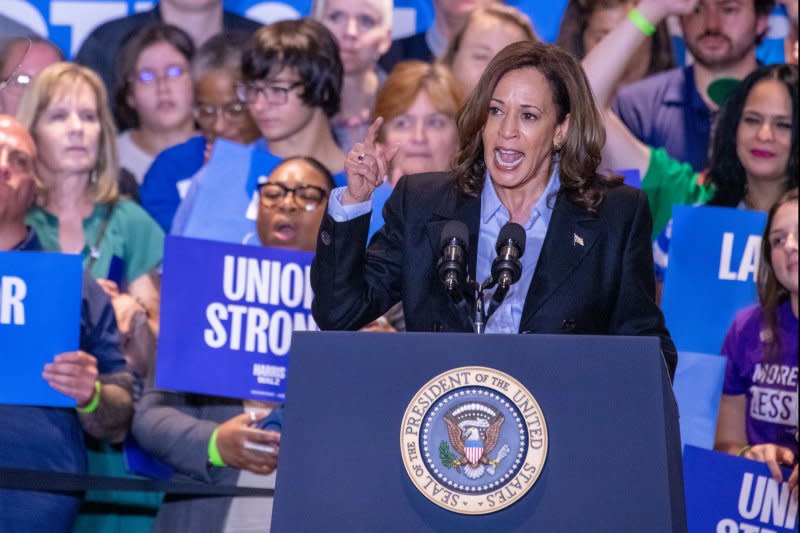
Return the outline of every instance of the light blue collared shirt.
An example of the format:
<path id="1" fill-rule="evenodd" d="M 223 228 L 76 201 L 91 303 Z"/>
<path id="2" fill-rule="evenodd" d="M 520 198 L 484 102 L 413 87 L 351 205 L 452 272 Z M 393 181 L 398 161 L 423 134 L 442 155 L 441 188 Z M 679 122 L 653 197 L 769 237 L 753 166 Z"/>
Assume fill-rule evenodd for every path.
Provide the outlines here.
<path id="1" fill-rule="evenodd" d="M 524 304 L 535 271 L 549 224 L 552 217 L 555 196 L 559 189 L 558 164 L 556 163 L 547 185 L 541 196 L 532 209 L 530 217 L 526 223 L 522 225 L 526 233 L 526 244 L 524 253 L 521 258 L 522 268 L 521 278 L 509 289 L 503 302 L 487 321 L 485 333 L 518 333 Z M 511 219 L 507 208 L 501 203 L 487 171 L 481 195 L 481 220 L 478 243 L 477 258 L 477 282 L 482 282 L 490 275 L 492 263 L 497 255 L 495 248 L 501 228 Z M 493 290 L 483 294 L 487 312 Z"/>
<path id="2" fill-rule="evenodd" d="M 521 259 L 522 267 L 521 277 L 509 290 L 503 302 L 487 322 L 485 333 L 518 333 L 523 307 L 542 248 L 545 237 L 552 215 L 556 194 L 560 188 L 558 173 L 558 164 L 556 163 L 545 189 L 532 210 L 529 220 L 522 225 L 526 233 L 526 244 L 525 251 Z M 501 203 L 487 171 L 481 198 L 481 216 L 477 255 L 477 281 L 481 282 L 489 276 L 492 263 L 496 257 L 495 247 L 501 228 L 511 219 L 507 208 Z M 370 211 L 372 207 L 371 199 L 361 203 L 344 206 L 341 201 L 345 186 L 332 190 L 328 206 L 328 213 L 335 221 L 340 222 L 351 220 Z M 484 297 L 487 308 L 493 291 L 487 291 Z"/>

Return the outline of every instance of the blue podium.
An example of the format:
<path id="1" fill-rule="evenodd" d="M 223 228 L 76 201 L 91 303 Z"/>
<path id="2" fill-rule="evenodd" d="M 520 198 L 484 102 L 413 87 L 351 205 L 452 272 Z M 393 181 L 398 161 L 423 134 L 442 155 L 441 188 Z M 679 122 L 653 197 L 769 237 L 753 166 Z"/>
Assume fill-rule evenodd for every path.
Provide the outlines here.
<path id="1" fill-rule="evenodd" d="M 405 333 L 301 332 L 293 338 L 272 528 L 273 532 L 376 531 L 381 533 L 414 531 L 679 532 L 686 530 L 678 414 L 657 338 L 561 335 L 479 335 L 460 333 Z"/>

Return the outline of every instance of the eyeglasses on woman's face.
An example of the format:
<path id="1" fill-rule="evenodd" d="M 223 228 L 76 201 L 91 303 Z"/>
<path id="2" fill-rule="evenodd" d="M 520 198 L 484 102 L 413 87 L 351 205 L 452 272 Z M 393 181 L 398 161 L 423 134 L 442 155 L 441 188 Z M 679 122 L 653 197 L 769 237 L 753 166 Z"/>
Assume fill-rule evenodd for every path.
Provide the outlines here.
<path id="1" fill-rule="evenodd" d="M 147 68 L 142 69 L 135 73 L 133 81 L 147 86 L 154 85 L 160 81 L 172 81 L 182 78 L 187 72 L 185 67 L 178 65 L 170 65 L 160 74 L 153 69 Z"/>
<path id="2" fill-rule="evenodd" d="M 248 111 L 244 103 L 239 101 L 229 102 L 220 106 L 216 106 L 209 104 L 202 104 L 198 103 L 194 108 L 194 115 L 197 121 L 202 124 L 206 124 L 214 122 L 220 115 L 225 119 L 231 121 L 241 120 L 245 117 Z"/>
<path id="3" fill-rule="evenodd" d="M 260 202 L 263 207 L 271 209 L 276 207 L 282 203 L 287 195 L 291 193 L 293 201 L 297 207 L 307 212 L 315 211 L 322 203 L 327 195 L 327 191 L 320 187 L 312 185 L 299 185 L 291 189 L 284 184 L 275 182 L 273 183 L 268 182 L 260 186 L 259 190 Z"/>

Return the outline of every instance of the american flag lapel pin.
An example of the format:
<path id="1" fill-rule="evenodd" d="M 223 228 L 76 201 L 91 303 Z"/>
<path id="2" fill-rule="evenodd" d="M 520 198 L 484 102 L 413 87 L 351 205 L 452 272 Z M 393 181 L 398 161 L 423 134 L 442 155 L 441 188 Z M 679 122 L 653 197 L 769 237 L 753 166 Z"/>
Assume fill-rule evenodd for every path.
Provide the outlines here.
<path id="1" fill-rule="evenodd" d="M 582 248 L 584 245 L 584 241 L 582 237 L 575 233 L 573 233 L 573 246 L 580 245 Z"/>

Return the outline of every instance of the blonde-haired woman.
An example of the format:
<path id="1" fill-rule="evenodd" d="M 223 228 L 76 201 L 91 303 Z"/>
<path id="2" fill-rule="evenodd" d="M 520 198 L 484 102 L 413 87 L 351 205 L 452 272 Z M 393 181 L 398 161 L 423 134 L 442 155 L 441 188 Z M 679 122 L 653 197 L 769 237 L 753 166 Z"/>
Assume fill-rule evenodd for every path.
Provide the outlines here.
<path id="1" fill-rule="evenodd" d="M 390 48 L 392 41 L 391 36 L 393 5 L 392 0 L 315 0 L 312 9 L 312 17 L 327 27 L 336 38 L 344 73 L 342 85 L 340 110 L 331 120 L 336 139 L 343 151 L 348 151 L 354 143 L 363 139 L 369 126 L 371 113 L 375 103 L 376 94 L 386 74 L 378 68 L 378 60 Z"/>
<path id="2" fill-rule="evenodd" d="M 45 249 L 83 255 L 84 268 L 111 294 L 121 330 L 125 330 L 125 323 L 136 310 L 144 308 L 153 331 L 157 332 L 159 294 L 151 273 L 161 262 L 164 236 L 159 227 L 136 203 L 119 198 L 117 184 L 119 167 L 116 143 L 116 131 L 108 104 L 106 90 L 100 78 L 90 70 L 73 63 L 60 62 L 49 66 L 40 73 L 22 99 L 17 115 L 18 119 L 30 132 L 37 144 L 36 170 L 42 188 L 37 203 L 28 213 L 26 221 L 36 232 Z M 121 287 L 112 282 L 103 282 L 109 278 L 122 282 Z M 127 288 L 127 294 L 119 293 L 120 288 Z"/>

